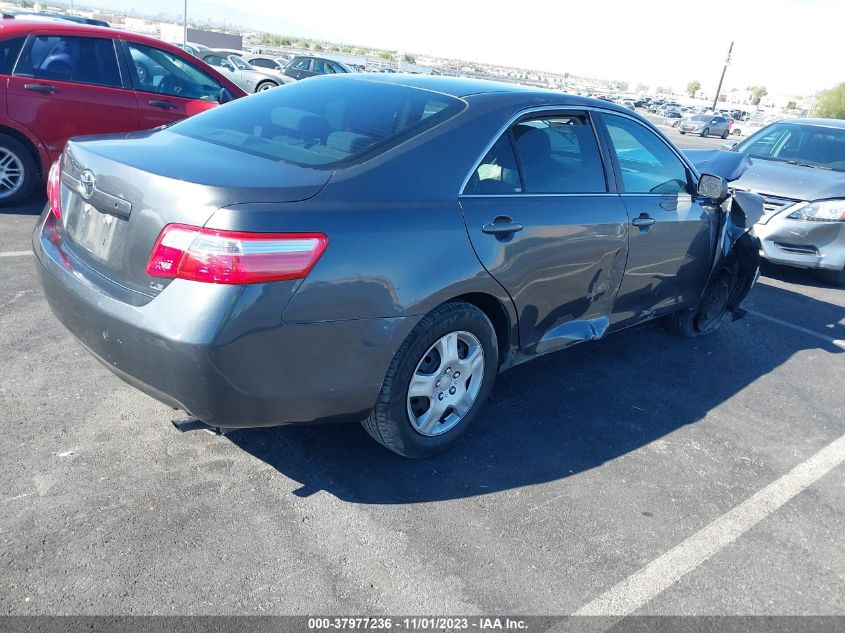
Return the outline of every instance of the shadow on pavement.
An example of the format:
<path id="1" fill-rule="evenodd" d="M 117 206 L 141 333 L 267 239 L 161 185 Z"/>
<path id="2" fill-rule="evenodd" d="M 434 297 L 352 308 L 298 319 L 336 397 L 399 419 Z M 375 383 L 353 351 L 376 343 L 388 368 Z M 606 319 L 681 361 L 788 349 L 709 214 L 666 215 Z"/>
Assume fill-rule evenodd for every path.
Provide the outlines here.
<path id="1" fill-rule="evenodd" d="M 752 324 L 767 333 L 758 335 L 743 322 L 728 325 L 717 335 L 691 340 L 676 338 L 654 323 L 529 362 L 498 376 L 492 398 L 458 447 L 446 454 L 421 461 L 402 459 L 374 443 L 358 424 L 297 426 L 235 431 L 226 436 L 231 442 L 303 485 L 295 494 L 305 496 L 324 490 L 346 501 L 371 504 L 413 503 L 469 497 L 556 480 L 590 469 L 641 447 L 685 425 L 692 424 L 803 349 L 819 349 L 838 354 L 842 349 L 805 335 L 783 337 L 758 319 Z M 780 288 L 769 288 L 783 301 L 816 315 L 822 321 L 841 317 L 842 308 Z"/>
<path id="2" fill-rule="evenodd" d="M 31 215 L 35 216 L 40 215 L 46 203 L 46 198 L 43 192 L 37 191 L 27 200 L 20 204 L 8 207 L 4 206 L 0 206 L 0 215 Z"/>

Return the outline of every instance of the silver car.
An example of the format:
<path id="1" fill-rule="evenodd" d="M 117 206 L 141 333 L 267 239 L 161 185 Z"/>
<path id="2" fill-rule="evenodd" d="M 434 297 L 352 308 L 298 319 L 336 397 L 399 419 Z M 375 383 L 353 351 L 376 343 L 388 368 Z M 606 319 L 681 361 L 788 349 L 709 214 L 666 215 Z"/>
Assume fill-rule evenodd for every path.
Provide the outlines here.
<path id="1" fill-rule="evenodd" d="M 279 75 L 269 70 L 259 69 L 252 66 L 239 56 L 222 51 L 209 50 L 200 52 L 197 56 L 248 93 L 255 93 L 277 87 L 285 83 Z"/>
<path id="2" fill-rule="evenodd" d="M 761 255 L 772 263 L 817 270 L 822 279 L 839 286 L 845 285 L 845 163 L 845 121 L 829 119 L 792 119 L 773 123 L 742 142 L 732 146 L 732 151 L 744 153 L 752 158 L 753 164 L 735 184 L 736 188 L 754 191 L 764 197 L 765 213 L 753 230 L 760 243 Z"/>
<path id="3" fill-rule="evenodd" d="M 714 135 L 723 138 L 727 138 L 730 132 L 730 123 L 725 117 L 718 115 L 699 114 L 682 120 L 679 126 L 679 130 L 681 134 L 691 133 L 706 136 Z"/>
<path id="4" fill-rule="evenodd" d="M 289 60 L 281 57 L 274 57 L 269 55 L 257 54 L 252 54 L 243 58 L 251 65 L 257 69 L 263 70 L 274 73 L 281 79 L 283 83 L 291 83 L 297 80 L 287 75 L 282 74 Z"/>

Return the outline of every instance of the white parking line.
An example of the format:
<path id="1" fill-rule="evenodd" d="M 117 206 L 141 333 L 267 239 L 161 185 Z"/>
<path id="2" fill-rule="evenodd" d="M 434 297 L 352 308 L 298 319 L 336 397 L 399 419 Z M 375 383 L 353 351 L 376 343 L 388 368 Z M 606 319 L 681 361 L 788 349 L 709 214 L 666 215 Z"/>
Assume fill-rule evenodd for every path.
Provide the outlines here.
<path id="1" fill-rule="evenodd" d="M 636 611 L 679 580 L 781 507 L 798 494 L 845 461 L 845 434 L 802 463 L 693 535 L 577 611 L 575 616 L 626 616 Z"/>
<path id="2" fill-rule="evenodd" d="M 804 327 L 758 312 L 754 310 L 748 309 L 747 313 L 757 317 L 803 333 L 825 341 L 840 348 L 845 349 L 845 341 L 829 337 Z"/>
<path id="3" fill-rule="evenodd" d="M 0 252 L 0 257 L 16 257 L 30 255 L 32 254 L 32 251 L 27 250 L 23 251 L 18 251 Z"/>

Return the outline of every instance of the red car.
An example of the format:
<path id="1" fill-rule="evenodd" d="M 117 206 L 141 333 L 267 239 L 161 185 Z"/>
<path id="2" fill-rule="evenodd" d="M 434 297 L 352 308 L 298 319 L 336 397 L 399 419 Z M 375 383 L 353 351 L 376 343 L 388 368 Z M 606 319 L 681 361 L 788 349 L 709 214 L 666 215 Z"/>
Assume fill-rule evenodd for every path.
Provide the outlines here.
<path id="1" fill-rule="evenodd" d="M 55 20 L 38 20 L 4 17 L 0 22 L 0 205 L 12 204 L 25 199 L 46 175 L 52 162 L 58 158 L 68 138 L 75 136 L 135 131 L 152 128 L 184 118 L 246 94 L 243 90 L 208 66 L 177 47 L 152 38 L 112 29 Z"/>

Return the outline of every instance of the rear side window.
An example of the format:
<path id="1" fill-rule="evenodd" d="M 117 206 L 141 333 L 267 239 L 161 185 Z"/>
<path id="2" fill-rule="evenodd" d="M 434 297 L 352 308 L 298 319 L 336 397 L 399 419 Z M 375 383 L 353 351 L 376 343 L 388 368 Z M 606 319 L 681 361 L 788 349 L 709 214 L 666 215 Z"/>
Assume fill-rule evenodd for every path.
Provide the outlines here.
<path id="1" fill-rule="evenodd" d="M 277 64 L 270 60 L 261 58 L 257 58 L 255 59 L 249 60 L 250 65 L 257 67 L 272 69 L 277 69 Z"/>
<path id="2" fill-rule="evenodd" d="M 40 79 L 70 82 L 113 87 L 121 87 L 122 84 L 113 40 L 104 38 L 38 35 L 33 38 L 31 44 L 24 51 L 15 69 L 16 75 L 31 77 Z"/>
<path id="3" fill-rule="evenodd" d="M 169 128 L 173 132 L 274 160 L 280 160 L 303 166 L 331 167 L 366 156 L 377 154 L 450 118 L 463 109 L 463 102 L 450 96 L 409 87 L 362 80 L 345 79 L 335 76 L 290 84 L 283 90 L 271 90 L 185 120 Z"/>
<path id="4" fill-rule="evenodd" d="M 506 133 L 497 141 L 481 162 L 467 183 L 464 194 L 509 194 L 521 192 L 522 187 L 510 135 Z"/>
<path id="5" fill-rule="evenodd" d="M 9 75 L 12 71 L 26 37 L 19 37 L 0 40 L 0 74 Z"/>
<path id="6" fill-rule="evenodd" d="M 562 116 L 553 116 L 522 121 L 513 126 L 511 130 L 522 175 L 525 193 L 602 193 L 607 191 L 603 166 L 593 128 L 586 113 Z"/>

